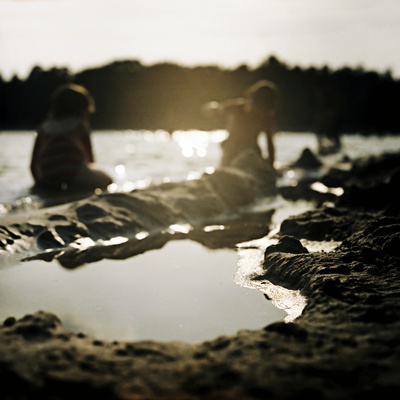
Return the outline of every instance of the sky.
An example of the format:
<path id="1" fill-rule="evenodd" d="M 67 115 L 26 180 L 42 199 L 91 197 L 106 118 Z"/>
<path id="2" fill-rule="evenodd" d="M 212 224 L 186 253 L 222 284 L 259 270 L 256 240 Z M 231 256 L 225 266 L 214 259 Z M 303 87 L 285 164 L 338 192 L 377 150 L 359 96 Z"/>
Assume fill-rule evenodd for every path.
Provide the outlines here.
<path id="1" fill-rule="evenodd" d="M 101 66 L 117 60 L 136 60 L 146 65 L 162 62 L 173 62 L 184 66 L 217 65 L 226 68 L 233 68 L 244 64 L 255 68 L 272 55 L 290 66 L 317 67 L 327 66 L 333 69 L 348 67 L 381 72 L 390 71 L 394 77 L 400 78 L 400 0 L 141 0 L 0 0 L 0 74 L 5 79 L 10 79 L 15 73 L 23 80 L 34 66 L 68 68 L 72 73 L 88 68 Z"/>

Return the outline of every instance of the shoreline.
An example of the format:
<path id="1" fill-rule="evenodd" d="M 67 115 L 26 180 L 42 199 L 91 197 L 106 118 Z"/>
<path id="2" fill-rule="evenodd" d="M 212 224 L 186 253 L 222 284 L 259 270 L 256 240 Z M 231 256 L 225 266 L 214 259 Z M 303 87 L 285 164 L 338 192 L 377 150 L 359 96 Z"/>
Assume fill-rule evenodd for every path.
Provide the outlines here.
<path id="1" fill-rule="evenodd" d="M 353 161 L 350 170 L 332 168 L 320 181 L 329 188 L 343 187 L 345 193 L 337 198 L 313 191 L 308 180 L 279 193 L 294 200 L 314 196 L 317 208 L 284 220 L 276 237 L 279 242 L 266 248 L 262 271 L 251 279 L 258 284 L 266 282 L 300 292 L 308 299 L 302 314 L 292 322 L 277 322 L 258 330 L 241 330 L 235 335 L 223 336 L 195 345 L 179 342 L 107 342 L 67 331 L 57 316 L 41 311 L 21 319 L 7 318 L 0 329 L 0 372 L 7 398 L 70 399 L 78 390 L 83 397 L 106 399 L 250 399 L 259 398 L 294 399 L 301 396 L 324 399 L 359 399 L 363 396 L 400 394 L 398 375 L 400 371 L 400 293 L 399 289 L 400 227 L 398 184 L 400 180 L 400 153 Z M 223 219 L 271 189 L 244 171 L 229 170 L 206 176 L 204 180 L 157 186 L 153 192 L 145 190 L 133 196 L 122 195 L 98 196 L 36 214 L 36 221 L 29 226 L 19 220 L 0 229 L 0 240 L 12 247 L 25 237 L 38 244 L 41 251 L 31 257 L 56 259 L 73 269 L 79 263 L 106 257 L 130 257 L 149 246 L 162 245 L 165 239 L 202 232 L 197 240 L 209 240 L 202 229 Z M 73 247 L 64 245 L 77 242 L 76 234 L 96 241 L 125 236 L 127 241 L 106 246 Z M 300 239 L 341 242 L 333 251 L 310 252 Z M 240 215 L 251 227 L 261 225 L 255 236 L 261 237 L 272 214 L 267 212 L 259 215 Z M 163 230 L 176 224 L 182 227 L 173 233 Z M 136 235 L 145 231 L 151 234 L 139 240 Z M 221 238 L 214 238 L 209 243 L 216 246 Z M 224 238 L 231 242 L 238 237 Z"/>

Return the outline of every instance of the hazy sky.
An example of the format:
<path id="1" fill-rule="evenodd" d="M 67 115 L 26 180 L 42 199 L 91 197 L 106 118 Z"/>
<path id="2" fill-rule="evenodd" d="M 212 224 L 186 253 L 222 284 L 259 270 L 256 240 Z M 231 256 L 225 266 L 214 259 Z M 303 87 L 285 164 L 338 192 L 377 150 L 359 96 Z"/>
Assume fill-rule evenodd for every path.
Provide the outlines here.
<path id="1" fill-rule="evenodd" d="M 391 70 L 395 77 L 400 77 L 400 0 L 122 0 L 0 0 L 0 73 L 6 80 L 16 73 L 23 79 L 36 64 L 45 68 L 54 67 L 67 67 L 73 72 L 122 59 L 135 59 L 145 64 L 167 61 L 175 62 L 183 65 L 208 65 L 215 64 L 229 68 L 244 64 L 255 67 L 272 54 L 290 65 L 339 67 L 347 66 L 379 71 Z"/>

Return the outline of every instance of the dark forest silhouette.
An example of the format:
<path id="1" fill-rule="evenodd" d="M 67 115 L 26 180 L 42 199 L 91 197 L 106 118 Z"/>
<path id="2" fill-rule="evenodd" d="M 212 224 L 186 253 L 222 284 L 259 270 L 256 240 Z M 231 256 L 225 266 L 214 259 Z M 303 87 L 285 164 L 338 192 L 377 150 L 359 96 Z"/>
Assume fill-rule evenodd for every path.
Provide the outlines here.
<path id="1" fill-rule="evenodd" d="M 91 119 L 93 128 L 98 130 L 113 129 L 146 129 L 150 130 L 163 129 L 168 131 L 194 129 L 208 130 L 223 128 L 204 118 L 201 112 L 202 105 L 213 100 L 219 101 L 241 95 L 246 87 L 261 79 L 273 80 L 281 89 L 281 102 L 277 118 L 279 129 L 287 131 L 315 131 L 314 120 L 318 106 L 314 91 L 321 79 L 332 85 L 341 93 L 345 105 L 340 127 L 341 133 L 400 133 L 400 121 L 398 112 L 400 93 L 400 81 L 394 79 L 389 72 L 384 74 L 345 67 L 336 71 L 326 67 L 320 69 L 291 67 L 272 56 L 253 70 L 244 65 L 234 69 L 225 69 L 215 66 L 184 67 L 170 63 L 162 63 L 146 66 L 135 60 L 117 61 L 108 65 L 71 74 L 66 68 L 45 70 L 36 65 L 26 79 L 22 80 L 15 76 L 7 82 L 0 77 L 0 130 L 34 130 L 46 116 L 52 92 L 59 84 L 73 82 L 84 86 L 93 94 L 97 110 Z"/>

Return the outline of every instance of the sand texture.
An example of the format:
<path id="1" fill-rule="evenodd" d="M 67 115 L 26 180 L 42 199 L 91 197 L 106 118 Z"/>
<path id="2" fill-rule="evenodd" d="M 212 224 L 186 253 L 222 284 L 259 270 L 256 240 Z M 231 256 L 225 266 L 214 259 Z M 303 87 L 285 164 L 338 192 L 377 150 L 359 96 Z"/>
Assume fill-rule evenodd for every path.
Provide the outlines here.
<path id="1" fill-rule="evenodd" d="M 301 315 L 291 322 L 277 322 L 258 330 L 242 330 L 231 336 L 222 336 L 200 344 L 146 341 L 134 342 L 109 342 L 67 331 L 58 317 L 43 310 L 19 319 L 9 316 L 0 328 L 0 399 L 6 399 L 214 399 L 362 399 L 366 396 L 400 397 L 400 197 L 400 153 L 351 161 L 350 168 L 332 167 L 320 180 L 329 188 L 343 187 L 345 193 L 339 197 L 313 190 L 309 176 L 296 186 L 279 188 L 280 194 L 290 201 L 304 198 L 315 201 L 315 209 L 283 221 L 277 236 L 277 243 L 266 248 L 262 269 L 248 279 L 257 286 L 267 282 L 301 293 L 307 301 Z M 13 254 L 23 254 L 25 258 L 56 259 L 67 269 L 105 258 L 126 258 L 184 236 L 213 247 L 233 244 L 237 239 L 248 240 L 267 234 L 272 209 L 252 215 L 246 207 L 257 199 L 274 193 L 273 179 L 266 179 L 249 170 L 223 169 L 194 181 L 165 184 L 126 194 L 105 194 L 37 211 L 30 216 L 14 215 L 2 220 L 0 230 L 0 256 L 5 258 Z M 310 251 L 305 241 L 338 243 L 332 251 Z M 204 226 L 221 224 L 231 228 L 214 235 L 205 233 Z"/>

